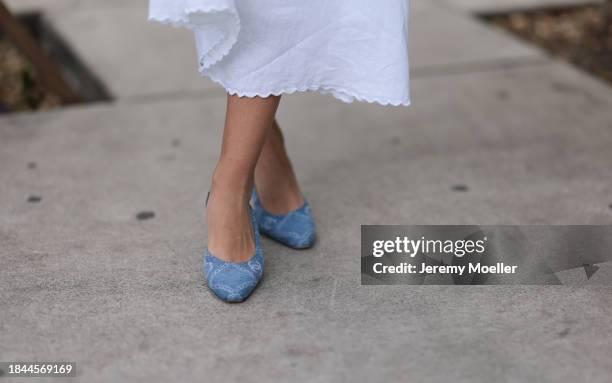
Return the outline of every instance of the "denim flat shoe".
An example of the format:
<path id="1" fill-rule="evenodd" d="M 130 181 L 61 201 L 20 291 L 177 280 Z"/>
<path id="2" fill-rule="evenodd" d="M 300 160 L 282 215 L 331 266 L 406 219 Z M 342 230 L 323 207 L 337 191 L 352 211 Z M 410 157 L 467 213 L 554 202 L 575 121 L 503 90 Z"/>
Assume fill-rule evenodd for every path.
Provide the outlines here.
<path id="1" fill-rule="evenodd" d="M 259 226 L 260 232 L 268 237 L 294 249 L 305 249 L 311 247 L 314 243 L 316 239 L 316 231 L 314 219 L 307 201 L 299 208 L 284 215 L 275 215 L 268 212 L 264 209 L 259 200 L 255 189 L 253 189 L 252 198 L 254 216 Z"/>
<path id="2" fill-rule="evenodd" d="M 205 278 L 209 287 L 217 297 L 226 302 L 241 302 L 247 299 L 255 289 L 262 277 L 264 265 L 264 256 L 260 241 L 260 237 L 256 221 L 252 209 L 249 208 L 251 217 L 255 243 L 255 254 L 248 261 L 236 263 L 224 261 L 214 256 L 206 247 L 204 255 L 204 272 Z"/>

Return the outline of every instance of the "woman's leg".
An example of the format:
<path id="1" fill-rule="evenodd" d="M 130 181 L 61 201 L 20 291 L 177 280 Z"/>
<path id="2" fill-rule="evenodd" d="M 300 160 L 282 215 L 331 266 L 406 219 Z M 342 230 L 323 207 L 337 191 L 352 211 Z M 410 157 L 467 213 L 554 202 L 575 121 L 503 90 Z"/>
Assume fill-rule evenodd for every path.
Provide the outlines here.
<path id="1" fill-rule="evenodd" d="M 250 259 L 255 251 L 255 247 L 248 205 L 254 183 L 254 173 L 256 164 L 274 120 L 280 97 L 256 98 L 242 98 L 228 95 L 225 127 L 220 158 L 214 172 L 211 190 L 207 208 L 208 248 L 211 253 L 222 260 L 234 262 L 242 262 Z"/>
<path id="2" fill-rule="evenodd" d="M 255 182 L 259 199 L 267 211 L 273 214 L 285 214 L 302 206 L 304 202 L 304 198 L 299 187 L 290 161 L 285 148 L 283 135 L 275 119 L 266 139 L 255 170 Z"/>

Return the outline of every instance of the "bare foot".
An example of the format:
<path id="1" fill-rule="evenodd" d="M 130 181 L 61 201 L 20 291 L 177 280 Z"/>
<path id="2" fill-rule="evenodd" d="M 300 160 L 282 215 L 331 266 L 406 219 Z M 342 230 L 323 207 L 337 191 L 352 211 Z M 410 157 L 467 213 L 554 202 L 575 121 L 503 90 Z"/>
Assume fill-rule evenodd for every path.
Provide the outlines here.
<path id="1" fill-rule="evenodd" d="M 288 213 L 301 207 L 304 203 L 304 198 L 301 192 L 290 161 L 285 148 L 283 135 L 276 121 L 274 121 L 273 126 L 266 139 L 255 169 L 255 182 L 258 195 L 262 205 L 268 212 L 279 215 Z"/>
<path id="2" fill-rule="evenodd" d="M 247 261 L 255 254 L 255 243 L 251 218 L 248 206 L 251 190 L 251 186 L 242 184 L 238 182 L 231 182 L 231 177 L 223 176 L 223 169 L 216 169 L 207 206 L 208 250 L 216 257 L 222 260 L 235 263 Z"/>

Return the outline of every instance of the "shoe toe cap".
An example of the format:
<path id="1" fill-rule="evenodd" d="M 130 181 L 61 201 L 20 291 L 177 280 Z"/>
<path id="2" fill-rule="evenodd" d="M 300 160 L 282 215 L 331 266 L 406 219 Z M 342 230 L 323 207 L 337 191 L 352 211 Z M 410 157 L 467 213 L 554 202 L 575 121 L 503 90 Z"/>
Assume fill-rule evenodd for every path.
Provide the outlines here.
<path id="1" fill-rule="evenodd" d="M 254 275 L 242 270 L 238 270 L 234 268 L 229 268 L 220 272 L 213 278 L 209 278 L 208 281 L 209 288 L 214 292 L 217 297 L 227 302 L 241 302 L 250 296 L 260 280 Z"/>
<path id="2" fill-rule="evenodd" d="M 316 232 L 314 224 L 310 218 L 311 217 L 301 217 L 301 219 L 297 219 L 292 222 L 290 222 L 281 229 L 283 230 L 278 230 L 276 234 L 280 241 L 291 247 L 298 249 L 303 249 L 311 247 L 314 243 L 316 239 Z"/>
<path id="3" fill-rule="evenodd" d="M 305 249 L 313 246 L 316 239 L 316 235 L 313 227 L 304 229 L 297 235 L 287 238 L 287 243 L 292 247 L 298 249 Z"/>
<path id="4" fill-rule="evenodd" d="M 213 291 L 216 296 L 227 302 L 241 302 L 250 296 L 262 277 L 263 265 L 259 258 L 261 257 L 255 257 L 247 262 L 238 263 L 220 262 L 216 259 L 212 259 L 208 256 L 205 265 L 205 274 L 209 288 Z"/>

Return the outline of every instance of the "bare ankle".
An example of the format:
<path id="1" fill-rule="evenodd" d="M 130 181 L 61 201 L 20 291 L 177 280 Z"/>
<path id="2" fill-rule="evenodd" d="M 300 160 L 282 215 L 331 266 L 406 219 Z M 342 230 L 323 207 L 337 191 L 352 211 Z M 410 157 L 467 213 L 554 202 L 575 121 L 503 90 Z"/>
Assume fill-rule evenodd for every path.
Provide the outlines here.
<path id="1" fill-rule="evenodd" d="M 242 197 L 248 200 L 253 186 L 253 176 L 243 170 L 225 166 L 220 163 L 215 169 L 212 178 L 211 190 L 218 190 L 224 193 L 228 193 L 236 197 Z"/>

